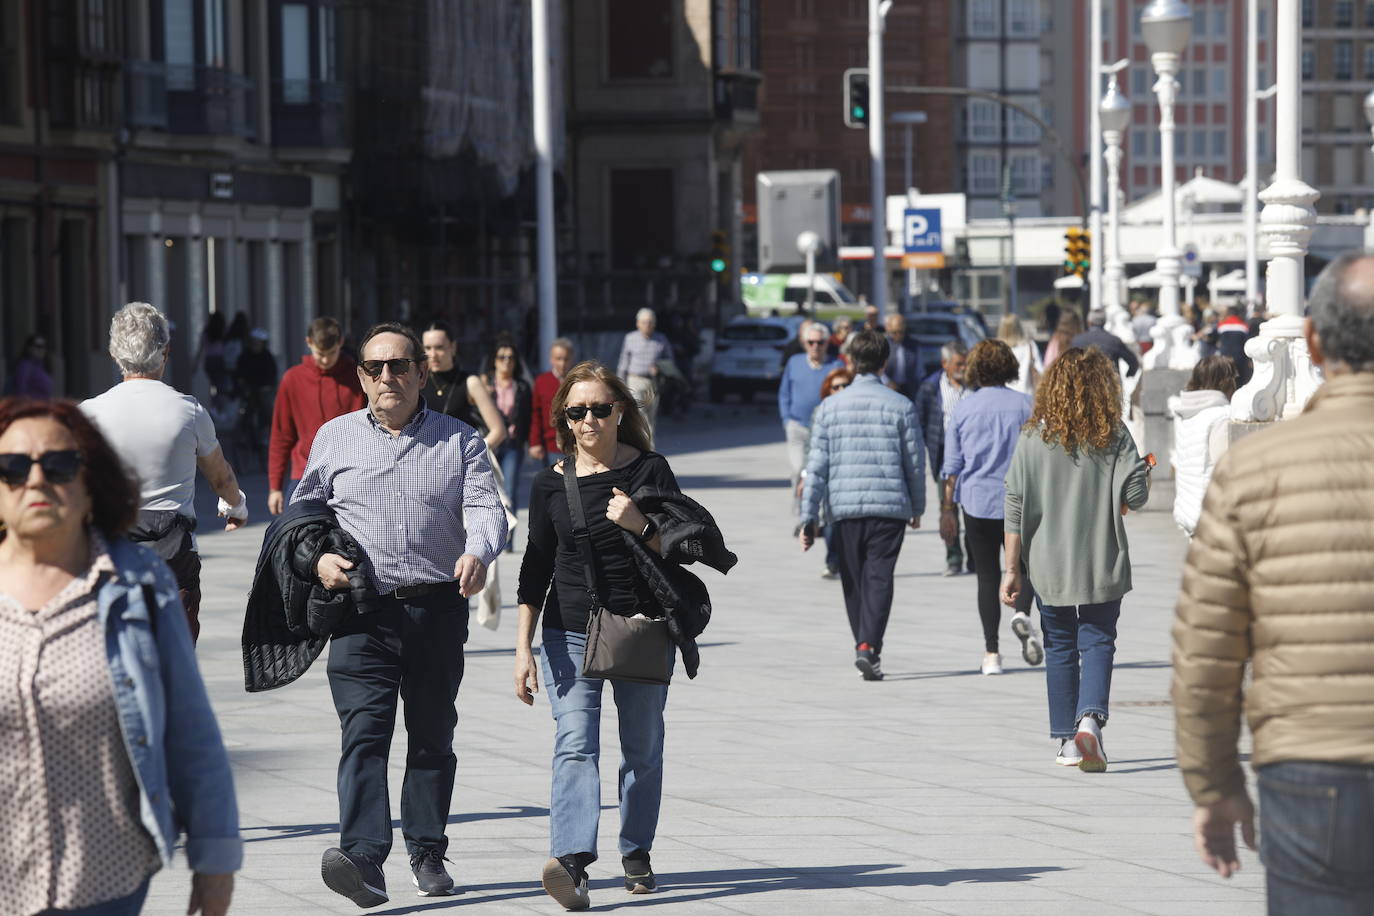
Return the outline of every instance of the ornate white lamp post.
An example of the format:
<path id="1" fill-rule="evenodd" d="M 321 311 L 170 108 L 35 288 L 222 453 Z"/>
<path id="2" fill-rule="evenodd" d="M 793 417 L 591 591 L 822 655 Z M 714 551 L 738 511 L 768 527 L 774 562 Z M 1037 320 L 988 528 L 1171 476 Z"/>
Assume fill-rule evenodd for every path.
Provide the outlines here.
<path id="1" fill-rule="evenodd" d="M 1191 34 L 1192 12 L 1188 5 L 1180 0 L 1154 0 L 1143 12 L 1140 19 L 1143 38 L 1151 53 L 1152 66 L 1158 75 L 1154 88 L 1160 109 L 1162 200 L 1164 241 L 1156 260 L 1156 269 L 1160 277 L 1160 318 L 1151 333 L 1156 342 L 1146 357 L 1146 368 L 1189 368 L 1195 361 L 1195 351 L 1188 342 L 1189 333 L 1180 315 L 1179 294 L 1179 278 L 1181 274 L 1181 253 L 1176 242 L 1175 205 L 1174 107 L 1179 87 L 1175 77 Z"/>
<path id="2" fill-rule="evenodd" d="M 1301 128 L 1302 76 L 1300 67 L 1301 27 L 1299 0 L 1278 0 L 1275 18 L 1276 83 L 1278 87 L 1275 124 L 1275 178 L 1260 196 L 1264 206 L 1260 216 L 1261 228 L 1268 242 L 1270 257 L 1266 275 L 1266 302 L 1271 318 L 1262 325 L 1259 336 L 1246 343 L 1246 352 L 1254 362 L 1254 375 L 1249 383 L 1236 392 L 1232 402 L 1232 420 L 1262 423 L 1298 413 L 1321 382 L 1310 361 L 1303 335 L 1305 295 L 1304 266 L 1307 244 L 1317 220 L 1313 205 L 1320 193 L 1301 180 Z"/>
<path id="3" fill-rule="evenodd" d="M 1108 88 L 1099 105 L 1099 113 L 1105 145 L 1105 158 L 1107 166 L 1108 224 L 1105 242 L 1106 263 L 1105 263 L 1102 301 L 1108 317 L 1108 329 L 1129 344 L 1134 343 L 1129 316 L 1122 303 L 1122 290 L 1124 283 L 1124 267 L 1120 255 L 1119 191 L 1123 136 L 1129 124 L 1131 111 L 1130 102 L 1119 90 L 1116 75 L 1114 71 Z"/>
<path id="4" fill-rule="evenodd" d="M 1363 102 L 1364 111 L 1367 119 L 1371 126 L 1371 134 L 1374 135 L 1374 90 L 1372 90 L 1365 98 Z M 1371 146 L 1371 150 L 1374 151 L 1374 146 Z"/>

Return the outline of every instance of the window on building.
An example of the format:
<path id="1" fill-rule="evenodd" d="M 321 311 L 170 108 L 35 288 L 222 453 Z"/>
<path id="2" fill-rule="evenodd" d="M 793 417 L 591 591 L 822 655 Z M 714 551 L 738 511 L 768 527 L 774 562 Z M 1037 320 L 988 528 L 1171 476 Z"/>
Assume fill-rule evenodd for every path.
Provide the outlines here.
<path id="1" fill-rule="evenodd" d="M 1144 158 L 1146 154 L 1147 134 L 1144 130 L 1136 130 L 1131 135 L 1131 154 L 1133 158 Z"/>
<path id="2" fill-rule="evenodd" d="M 1010 156 L 1012 189 L 1013 195 L 1018 196 L 1029 196 L 1038 195 L 1041 191 L 1042 167 L 1040 154 L 1036 153 L 1017 153 Z"/>
<path id="3" fill-rule="evenodd" d="M 1368 43 L 1364 46 L 1363 63 L 1364 79 L 1374 79 L 1374 43 Z"/>
<path id="4" fill-rule="evenodd" d="M 1195 40 L 1204 37 L 1207 33 L 1207 13 L 1205 9 L 1194 9 L 1192 15 L 1193 22 L 1191 39 Z"/>
<path id="5" fill-rule="evenodd" d="M 1302 72 L 1303 79 L 1311 79 L 1315 76 L 1314 57 L 1314 52 L 1310 46 L 1304 46 L 1302 53 L 1302 58 L 1301 62 Z"/>
<path id="6" fill-rule="evenodd" d="M 1354 5 L 1353 0 L 1336 0 L 1334 7 L 1334 26 L 1339 27 L 1347 28 L 1354 25 Z"/>
<path id="7" fill-rule="evenodd" d="M 1016 37 L 1037 37 L 1040 33 L 1041 13 L 1039 0 L 1010 0 L 1007 11 L 1008 18 L 1007 25 L 1007 34 Z"/>
<path id="8" fill-rule="evenodd" d="M 739 69 L 747 71 L 758 71 L 760 67 L 760 55 L 758 21 L 759 11 L 758 0 L 736 0 L 736 18 L 735 66 Z"/>
<path id="9" fill-rule="evenodd" d="M 968 155 L 966 163 L 966 177 L 967 193 L 985 195 L 998 193 L 1000 186 L 1000 167 L 998 153 L 975 152 Z"/>
<path id="10" fill-rule="evenodd" d="M 1000 34 L 1000 17 L 1001 5 L 1000 0 L 970 0 L 967 9 L 968 16 L 967 27 L 970 36 L 996 36 Z"/>
<path id="11" fill-rule="evenodd" d="M 1191 69 L 1191 95 L 1196 99 L 1200 99 L 1206 96 L 1206 82 L 1207 74 L 1205 68 L 1200 67 Z"/>
<path id="12" fill-rule="evenodd" d="M 1337 80 L 1350 80 L 1353 75 L 1353 43 L 1349 40 L 1339 40 L 1334 43 L 1333 52 L 1334 75 Z"/>
<path id="13" fill-rule="evenodd" d="M 1222 160 L 1226 159 L 1228 154 L 1227 133 L 1225 130 L 1212 130 L 1212 145 L 1211 154 L 1214 159 Z"/>
<path id="14" fill-rule="evenodd" d="M 1145 68 L 1140 66 L 1136 66 L 1131 69 L 1131 91 L 1133 98 L 1140 99 L 1145 98 L 1149 90 L 1149 74 Z"/>
<path id="15" fill-rule="evenodd" d="M 815 48 L 810 40 L 799 40 L 794 45 L 794 63 L 797 69 L 803 72 L 809 72 L 813 70 L 815 65 Z"/>
<path id="16" fill-rule="evenodd" d="M 672 168 L 643 168 L 639 169 L 613 169 L 609 174 L 610 236 L 612 265 L 619 269 L 655 266 L 665 257 L 671 258 L 675 249 L 673 227 L 675 223 L 673 173 Z"/>
<path id="17" fill-rule="evenodd" d="M 1316 127 L 1316 105 L 1302 105 L 1302 128 L 1305 133 L 1311 133 L 1315 131 Z"/>
<path id="18" fill-rule="evenodd" d="M 19 4 L 5 4 L 0 10 L 0 123 L 19 124 L 21 117 L 21 52 L 23 39 Z"/>
<path id="19" fill-rule="evenodd" d="M 1008 123 L 1008 140 L 1015 142 L 1038 142 L 1041 137 L 1041 130 L 1030 118 L 1012 109 L 1008 109 L 1007 113 Z M 1043 112 L 1038 102 L 1030 100 L 1019 100 L 1031 110 L 1035 112 L 1043 118 Z"/>
<path id="20" fill-rule="evenodd" d="M 1259 37 L 1263 38 L 1268 36 L 1268 24 L 1269 18 L 1267 9 L 1259 9 L 1257 17 L 1257 30 Z M 1371 5 L 1374 5 L 1374 0 L 1371 0 Z"/>
<path id="21" fill-rule="evenodd" d="M 966 120 L 966 139 L 973 142 L 998 142 L 1001 138 L 1001 106 L 995 102 L 978 99 L 971 99 L 966 102 L 965 110 Z"/>
<path id="22" fill-rule="evenodd" d="M 1337 130 L 1348 131 L 1355 129 L 1355 97 L 1348 94 L 1333 94 L 1331 98 L 1332 109 L 1331 107 L 1332 126 Z"/>
<path id="23" fill-rule="evenodd" d="M 1314 24 L 1314 4 L 1313 0 L 1302 0 L 1301 14 L 1303 27 L 1312 27 Z"/>
<path id="24" fill-rule="evenodd" d="M 1130 16 L 1131 24 L 1131 33 L 1133 37 L 1140 38 L 1142 34 L 1140 19 L 1140 9 L 1138 6 Z"/>
<path id="25" fill-rule="evenodd" d="M 1269 155 L 1268 148 L 1268 137 L 1267 133 L 1260 131 L 1256 136 L 1256 155 L 1259 162 L 1263 163 L 1267 160 Z"/>
<path id="26" fill-rule="evenodd" d="M 190 91 L 196 88 L 196 67 L 223 69 L 227 67 L 226 40 L 225 0 L 163 0 L 156 10 L 155 26 L 161 40 L 155 43 L 160 49 L 166 68 L 167 89 L 174 91 Z"/>
<path id="27" fill-rule="evenodd" d="M 1174 155 L 1176 160 L 1182 158 L 1186 153 L 1186 138 L 1189 132 L 1184 129 L 1176 129 L 1174 136 Z"/>
<path id="28" fill-rule="evenodd" d="M 605 0 L 607 30 L 606 35 L 607 76 L 611 79 L 666 79 L 674 76 L 673 57 L 672 0 Z"/>
<path id="29" fill-rule="evenodd" d="M 1194 160 L 1199 160 L 1203 158 L 1207 155 L 1207 142 L 1208 136 L 1206 131 L 1199 129 L 1191 130 L 1191 154 Z"/>
<path id="30" fill-rule="evenodd" d="M 814 0 L 793 0 L 793 18 L 800 19 L 810 19 L 815 17 L 815 11 Z"/>
<path id="31" fill-rule="evenodd" d="M 1366 0 L 1364 16 L 1364 23 L 1366 27 L 1374 27 L 1374 0 Z"/>
<path id="32" fill-rule="evenodd" d="M 1215 97 L 1225 97 L 1228 93 L 1228 75 L 1225 67 L 1212 67 L 1212 92 Z"/>
<path id="33" fill-rule="evenodd" d="M 1358 148 L 1352 146 L 1345 145 L 1331 147 L 1332 184 L 1341 187 L 1349 187 L 1354 185 L 1356 181 L 1356 159 L 1357 153 L 1368 154 L 1364 147 Z"/>
<path id="34" fill-rule="evenodd" d="M 1151 131 L 1151 150 L 1153 158 L 1157 161 L 1161 156 L 1161 134 L 1157 131 Z"/>
<path id="35" fill-rule="evenodd" d="M 1227 15 L 1227 11 L 1225 7 L 1218 7 L 1213 10 L 1213 37 L 1217 39 L 1225 39 L 1228 30 Z"/>

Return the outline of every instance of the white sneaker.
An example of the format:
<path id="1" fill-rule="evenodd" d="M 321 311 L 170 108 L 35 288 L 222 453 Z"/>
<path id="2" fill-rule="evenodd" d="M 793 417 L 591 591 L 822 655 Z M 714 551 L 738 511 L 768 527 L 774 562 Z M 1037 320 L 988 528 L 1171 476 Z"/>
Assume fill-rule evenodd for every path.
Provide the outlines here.
<path id="1" fill-rule="evenodd" d="M 1082 758 L 1073 740 L 1065 738 L 1061 740 L 1061 744 L 1057 755 L 1055 761 L 1057 765 L 1069 767 L 1078 767 Z"/>
<path id="2" fill-rule="evenodd" d="M 994 653 L 986 653 L 981 668 L 982 675 L 998 675 L 1003 674 L 1003 670 L 1000 654 Z"/>
<path id="3" fill-rule="evenodd" d="M 1086 714 L 1079 723 L 1079 727 L 1074 742 L 1082 758 L 1078 765 L 1082 772 L 1106 772 L 1108 760 L 1103 747 L 1101 730 L 1095 718 Z"/>
<path id="4" fill-rule="evenodd" d="M 1011 623 L 1011 628 L 1021 643 L 1023 660 L 1029 665 L 1034 666 L 1039 665 L 1043 660 L 1043 650 L 1029 615 L 1022 612 L 1012 614 Z"/>

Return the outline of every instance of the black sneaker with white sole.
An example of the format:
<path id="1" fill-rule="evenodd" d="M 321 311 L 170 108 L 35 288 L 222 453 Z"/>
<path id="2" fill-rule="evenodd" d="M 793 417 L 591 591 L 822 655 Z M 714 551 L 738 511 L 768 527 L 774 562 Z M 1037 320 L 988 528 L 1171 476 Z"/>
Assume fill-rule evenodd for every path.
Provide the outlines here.
<path id="1" fill-rule="evenodd" d="M 347 898 L 360 907 L 369 908 L 388 902 L 384 876 L 380 867 L 364 857 L 349 853 L 337 848 L 329 848 L 323 854 L 321 868 L 323 881 L 329 889 Z"/>
<path id="2" fill-rule="evenodd" d="M 622 863 L 624 871 L 624 886 L 629 893 L 637 895 L 649 894 L 657 889 L 656 879 L 650 863 L 650 859 L 647 853 L 637 852 L 629 856 L 622 857 Z"/>
<path id="3" fill-rule="evenodd" d="M 587 909 L 590 905 L 587 874 L 584 868 L 577 863 L 576 856 L 569 855 L 557 858 L 550 858 L 544 866 L 542 876 L 542 885 L 547 894 L 569 911 L 578 911 Z"/>
<path id="4" fill-rule="evenodd" d="M 438 848 L 429 848 L 411 856 L 412 882 L 416 887 L 418 896 L 427 897 L 447 896 L 453 894 L 455 883 L 442 864 L 446 859 Z"/>

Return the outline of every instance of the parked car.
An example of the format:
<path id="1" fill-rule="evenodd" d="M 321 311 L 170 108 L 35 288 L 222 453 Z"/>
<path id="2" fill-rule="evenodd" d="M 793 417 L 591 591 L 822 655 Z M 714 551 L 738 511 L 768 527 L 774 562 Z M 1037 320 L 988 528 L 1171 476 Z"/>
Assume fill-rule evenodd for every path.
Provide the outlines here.
<path id="1" fill-rule="evenodd" d="M 953 313 L 941 311 L 913 312 L 906 315 L 908 335 L 917 340 L 923 373 L 928 374 L 940 365 L 940 348 L 951 339 L 959 339 L 969 348 L 987 336 L 978 315 L 969 312 Z"/>
<path id="2" fill-rule="evenodd" d="M 749 401 L 758 391 L 776 391 L 781 376 L 783 352 L 789 341 L 796 337 L 802 319 L 798 317 L 770 318 L 738 317 L 729 322 L 716 340 L 709 385 L 710 401 L 721 402 L 728 393 L 738 393 L 743 401 Z"/>

